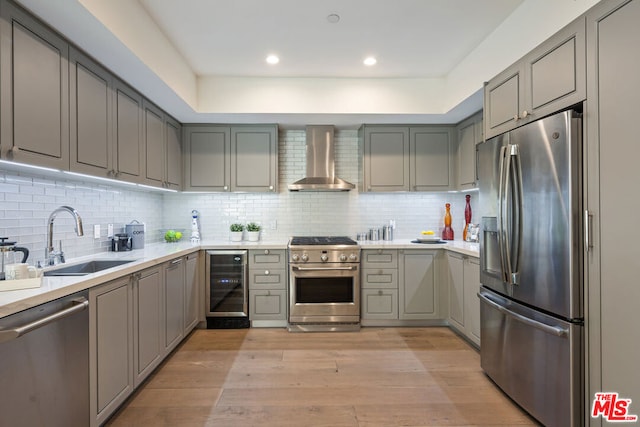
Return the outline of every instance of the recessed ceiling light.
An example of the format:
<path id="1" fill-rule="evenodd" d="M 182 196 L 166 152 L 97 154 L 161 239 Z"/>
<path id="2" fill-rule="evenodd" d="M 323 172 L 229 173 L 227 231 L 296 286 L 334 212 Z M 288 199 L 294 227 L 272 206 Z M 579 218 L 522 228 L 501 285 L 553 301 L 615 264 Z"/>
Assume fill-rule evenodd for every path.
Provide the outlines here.
<path id="1" fill-rule="evenodd" d="M 364 59 L 363 63 L 367 66 L 372 66 L 376 64 L 377 62 L 376 58 L 374 57 L 368 57 Z"/>
<path id="2" fill-rule="evenodd" d="M 268 57 L 267 55 L 266 62 L 273 65 L 280 63 L 279 62 L 279 57 L 275 55 L 269 55 Z"/>
<path id="3" fill-rule="evenodd" d="M 340 20 L 340 16 L 336 13 L 332 13 L 327 16 L 327 21 L 330 23 L 334 24 L 339 22 Z"/>

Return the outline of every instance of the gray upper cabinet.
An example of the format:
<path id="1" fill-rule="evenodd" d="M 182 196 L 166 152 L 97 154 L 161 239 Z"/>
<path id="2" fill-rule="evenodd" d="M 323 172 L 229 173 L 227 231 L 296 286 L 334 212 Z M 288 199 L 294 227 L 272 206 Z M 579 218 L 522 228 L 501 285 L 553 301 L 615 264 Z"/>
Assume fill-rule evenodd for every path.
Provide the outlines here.
<path id="1" fill-rule="evenodd" d="M 371 126 L 365 125 L 359 130 L 361 167 L 360 191 L 371 192 L 410 191 L 409 152 L 410 148 L 409 141 L 409 128 L 404 126 Z"/>
<path id="2" fill-rule="evenodd" d="M 184 126 L 184 189 L 195 191 L 213 191 L 278 192 L 278 134 L 276 125 L 263 125 L 259 126 L 249 125 L 242 126 L 204 125 L 195 124 Z"/>
<path id="3" fill-rule="evenodd" d="M 454 169 L 452 165 L 455 153 L 455 139 L 454 128 L 449 126 L 425 126 L 423 127 L 410 127 L 410 188 L 414 191 L 434 191 L 449 190 L 453 188 L 454 177 L 453 175 Z"/>
<path id="4" fill-rule="evenodd" d="M 183 129 L 184 149 L 183 153 L 184 165 L 184 189 L 195 191 L 229 191 L 230 185 L 230 128 L 226 126 L 218 126 L 210 125 L 206 126 L 192 125 L 186 125 Z"/>
<path id="5" fill-rule="evenodd" d="M 143 109 L 143 97 L 118 79 L 114 79 L 114 127 L 113 156 L 114 162 L 111 176 L 120 179 L 132 182 L 142 182 L 145 166 L 144 124 Z"/>
<path id="6" fill-rule="evenodd" d="M 145 163 L 145 180 L 148 184 L 163 187 L 165 186 L 165 159 L 164 148 L 165 142 L 164 137 L 164 125 L 163 112 L 156 106 L 145 100 L 143 103 L 144 125 Z"/>
<path id="7" fill-rule="evenodd" d="M 278 151 L 277 128 L 273 126 L 232 126 L 231 131 L 231 191 L 260 192 L 276 192 L 278 179 Z"/>
<path id="8" fill-rule="evenodd" d="M 454 169 L 452 161 L 455 151 L 455 137 L 454 128 L 450 126 L 381 126 L 363 125 L 359 132 L 359 166 L 361 174 L 359 190 L 365 192 L 420 191 L 438 191 L 453 189 Z"/>
<path id="9" fill-rule="evenodd" d="M 0 90 L 1 94 L 0 115 L 0 158 L 65 170 L 69 169 L 69 45 L 64 39 L 40 24 L 34 19 L 8 2 L 1 2 L 0 9 L 2 19 L 0 23 L 0 39 L 2 46 L 0 50 Z"/>
<path id="10" fill-rule="evenodd" d="M 585 19 L 583 15 L 571 23 L 537 47 L 519 61 L 499 74 L 486 84 L 484 102 L 485 119 L 484 124 L 485 133 L 484 138 L 490 138 L 519 126 L 580 102 L 586 98 L 585 24 Z"/>
<path id="11" fill-rule="evenodd" d="M 461 122 L 457 127 L 458 138 L 457 155 L 457 188 L 460 190 L 472 189 L 476 187 L 477 177 L 477 154 L 476 145 L 482 141 L 482 114 L 479 113 Z"/>
<path id="12" fill-rule="evenodd" d="M 70 170 L 100 176 L 110 176 L 113 172 L 113 160 L 112 153 L 113 149 L 112 126 L 112 77 L 110 73 L 72 47 L 70 53 L 70 76 L 69 80 L 70 94 Z"/>
<path id="13" fill-rule="evenodd" d="M 165 143 L 165 147 L 164 151 L 166 155 L 165 184 L 166 187 L 174 190 L 180 190 L 182 186 L 182 160 L 181 137 L 181 125 L 176 121 L 165 114 L 164 119 Z"/>

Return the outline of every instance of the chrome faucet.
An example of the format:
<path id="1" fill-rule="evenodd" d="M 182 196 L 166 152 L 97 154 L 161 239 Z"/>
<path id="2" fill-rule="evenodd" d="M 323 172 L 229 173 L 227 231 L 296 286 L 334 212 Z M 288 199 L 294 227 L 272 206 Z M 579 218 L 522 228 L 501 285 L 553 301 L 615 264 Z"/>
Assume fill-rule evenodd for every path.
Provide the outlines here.
<path id="1" fill-rule="evenodd" d="M 75 231 L 78 236 L 83 236 L 83 227 L 82 220 L 78 212 L 74 208 L 67 206 L 60 206 L 51 213 L 47 222 L 48 226 L 48 235 L 47 246 L 45 250 L 45 257 L 47 265 L 54 265 L 57 258 L 61 263 L 65 262 L 64 254 L 62 250 L 62 242 L 60 241 L 59 251 L 55 251 L 53 244 L 53 226 L 54 220 L 58 212 L 67 212 L 73 216 L 75 220 Z"/>

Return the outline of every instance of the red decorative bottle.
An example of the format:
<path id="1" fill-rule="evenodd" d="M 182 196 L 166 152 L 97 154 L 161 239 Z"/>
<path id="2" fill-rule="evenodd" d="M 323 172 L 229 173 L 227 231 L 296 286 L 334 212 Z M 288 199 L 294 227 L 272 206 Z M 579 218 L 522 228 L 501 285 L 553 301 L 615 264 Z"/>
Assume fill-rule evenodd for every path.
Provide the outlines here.
<path id="1" fill-rule="evenodd" d="M 451 214 L 450 211 L 450 204 L 446 202 L 445 206 L 446 210 L 445 214 L 444 221 L 445 226 L 442 233 L 442 239 L 445 240 L 453 240 L 454 238 L 454 232 L 451 226 L 452 220 Z"/>
<path id="2" fill-rule="evenodd" d="M 466 241 L 467 239 L 467 235 L 468 227 L 471 222 L 472 216 L 472 212 L 470 204 L 470 195 L 465 196 L 466 200 L 466 204 L 464 213 L 465 217 L 465 226 L 463 232 L 463 240 Z"/>

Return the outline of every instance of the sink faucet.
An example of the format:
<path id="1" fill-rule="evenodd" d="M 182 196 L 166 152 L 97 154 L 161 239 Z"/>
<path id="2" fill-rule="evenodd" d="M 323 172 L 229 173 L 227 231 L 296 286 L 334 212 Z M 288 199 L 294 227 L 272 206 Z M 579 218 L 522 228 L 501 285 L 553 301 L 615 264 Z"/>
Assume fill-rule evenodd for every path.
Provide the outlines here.
<path id="1" fill-rule="evenodd" d="M 53 226 L 54 220 L 59 212 L 67 212 L 73 216 L 75 220 L 75 231 L 78 236 L 83 236 L 83 229 L 82 220 L 78 212 L 74 208 L 67 206 L 60 206 L 51 213 L 47 222 L 48 226 L 48 237 L 47 246 L 45 250 L 45 257 L 47 265 L 54 265 L 57 257 L 61 263 L 65 263 L 64 254 L 62 249 L 62 245 L 61 241 L 59 251 L 55 251 L 53 244 Z"/>

